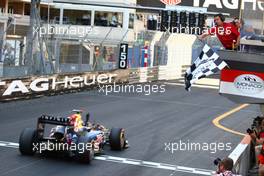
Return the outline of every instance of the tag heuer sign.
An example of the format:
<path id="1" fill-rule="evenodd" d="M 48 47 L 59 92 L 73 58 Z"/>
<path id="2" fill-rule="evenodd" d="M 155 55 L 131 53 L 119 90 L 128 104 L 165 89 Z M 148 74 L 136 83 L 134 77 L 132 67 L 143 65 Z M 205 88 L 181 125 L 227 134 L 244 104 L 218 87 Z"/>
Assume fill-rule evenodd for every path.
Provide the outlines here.
<path id="1" fill-rule="evenodd" d="M 181 3 L 181 0 L 160 0 L 161 2 L 167 5 L 176 5 Z"/>

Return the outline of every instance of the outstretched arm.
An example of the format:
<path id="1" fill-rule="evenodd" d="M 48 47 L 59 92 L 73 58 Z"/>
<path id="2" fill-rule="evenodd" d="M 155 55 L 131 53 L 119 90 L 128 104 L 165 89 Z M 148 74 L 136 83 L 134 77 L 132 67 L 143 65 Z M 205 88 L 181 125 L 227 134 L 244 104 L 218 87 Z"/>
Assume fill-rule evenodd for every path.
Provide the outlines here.
<path id="1" fill-rule="evenodd" d="M 202 33 L 204 34 L 198 36 L 199 41 L 200 40 L 203 40 L 207 38 L 210 34 L 206 33 Z"/>

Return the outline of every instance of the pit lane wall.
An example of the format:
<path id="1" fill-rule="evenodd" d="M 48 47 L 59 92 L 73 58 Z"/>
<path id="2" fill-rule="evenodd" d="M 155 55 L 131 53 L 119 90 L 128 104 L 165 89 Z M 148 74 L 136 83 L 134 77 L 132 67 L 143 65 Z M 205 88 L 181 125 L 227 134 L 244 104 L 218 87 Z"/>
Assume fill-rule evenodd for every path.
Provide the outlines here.
<path id="1" fill-rule="evenodd" d="M 86 72 L 78 73 L 58 74 L 42 76 L 37 76 L 14 78 L 5 78 L 0 81 L 0 102 L 22 99 L 29 99 L 37 97 L 46 96 L 50 96 L 54 95 L 74 92 L 95 89 L 99 89 L 99 87 L 103 85 L 124 84 L 130 84 L 152 82 L 160 80 L 168 80 L 177 78 L 179 75 L 172 74 L 174 68 L 167 66 L 155 66 L 157 67 L 145 68 L 129 69 L 121 70 L 121 69 L 109 71 Z"/>
<path id="2" fill-rule="evenodd" d="M 251 137 L 248 135 L 246 135 L 243 139 L 240 144 L 237 145 L 237 146 L 229 156 L 229 158 L 233 159 L 234 163 L 234 171 L 235 173 L 243 176 L 247 176 L 248 175 L 248 171 L 251 167 L 252 162 L 252 156 L 253 158 L 251 151 L 252 148 L 251 143 Z"/>

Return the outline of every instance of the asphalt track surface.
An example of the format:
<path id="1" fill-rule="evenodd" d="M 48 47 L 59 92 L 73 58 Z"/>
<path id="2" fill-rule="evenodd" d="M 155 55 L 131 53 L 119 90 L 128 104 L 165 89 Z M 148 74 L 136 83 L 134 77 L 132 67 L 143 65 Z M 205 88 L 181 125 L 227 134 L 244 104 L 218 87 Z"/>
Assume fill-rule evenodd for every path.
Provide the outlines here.
<path id="1" fill-rule="evenodd" d="M 109 156 L 154 162 L 209 170 L 216 170 L 212 163 L 216 157 L 226 157 L 231 151 L 222 150 L 215 153 L 208 151 L 176 151 L 173 153 L 165 149 L 165 143 L 184 141 L 188 141 L 196 143 L 212 143 L 217 142 L 230 143 L 233 150 L 243 137 L 222 130 L 212 124 L 213 119 L 238 105 L 219 95 L 217 90 L 204 88 L 193 88 L 191 93 L 186 92 L 182 86 L 166 85 L 166 93 L 154 93 L 148 96 L 142 94 L 128 93 L 105 95 L 96 91 L 84 92 L 48 97 L 44 97 L 37 99 L 12 102 L 0 104 L 0 141 L 5 141 L 17 143 L 20 132 L 27 127 L 35 127 L 37 118 L 42 114 L 61 115 L 67 115 L 71 109 L 81 109 L 90 111 L 92 121 L 101 123 L 108 127 L 122 127 L 126 129 L 127 137 L 129 141 L 130 148 L 122 152 L 115 152 L 106 149 L 105 153 Z M 109 176 L 169 176 L 198 175 L 181 171 L 175 171 L 167 169 L 153 168 L 144 166 L 138 166 L 134 164 L 105 161 L 98 159 L 93 161 L 91 165 L 86 165 L 61 158 L 57 159 L 38 156 L 29 157 L 21 156 L 15 147 L 8 148 L 0 146 L 0 175 L 13 176 L 45 176 L 49 175 L 64 176 L 80 175 Z M 251 105 L 225 119 L 221 122 L 224 126 L 244 133 L 252 121 L 252 118 L 260 113 L 258 106 Z"/>

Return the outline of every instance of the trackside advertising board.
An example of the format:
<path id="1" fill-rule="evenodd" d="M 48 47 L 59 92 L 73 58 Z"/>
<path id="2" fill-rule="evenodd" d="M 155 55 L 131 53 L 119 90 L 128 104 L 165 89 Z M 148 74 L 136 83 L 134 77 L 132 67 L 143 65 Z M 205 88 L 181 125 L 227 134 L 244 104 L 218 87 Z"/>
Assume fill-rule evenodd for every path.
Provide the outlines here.
<path id="1" fill-rule="evenodd" d="M 240 96 L 254 98 L 258 99 L 262 99 L 264 103 L 264 73 L 255 72 L 238 70 L 227 69 L 223 69 L 221 73 L 220 93 L 225 94 L 237 95 Z"/>
<path id="2" fill-rule="evenodd" d="M 259 54 L 248 53 L 231 51 L 218 51 L 220 57 L 224 59 L 229 66 L 221 71 L 221 75 L 220 88 L 219 93 L 224 96 L 235 102 L 241 103 L 264 104 L 264 62 L 263 55 Z"/>

